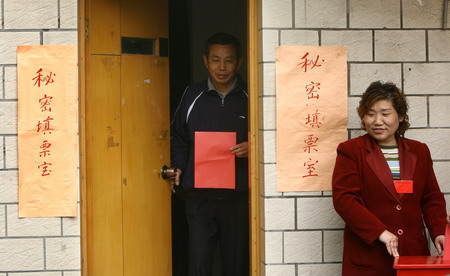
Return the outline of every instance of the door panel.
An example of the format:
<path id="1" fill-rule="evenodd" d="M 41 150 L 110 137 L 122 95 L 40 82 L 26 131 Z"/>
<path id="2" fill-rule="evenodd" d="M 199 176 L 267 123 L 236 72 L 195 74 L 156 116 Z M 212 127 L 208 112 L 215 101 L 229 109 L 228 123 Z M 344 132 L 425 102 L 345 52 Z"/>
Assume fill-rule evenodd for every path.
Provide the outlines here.
<path id="1" fill-rule="evenodd" d="M 121 25 L 120 16 L 120 0 L 90 0 L 88 8 L 88 22 L 87 26 L 88 38 L 88 42 L 90 45 L 90 54 L 120 54 L 121 49 L 120 40 L 121 33 L 120 32 Z"/>
<path id="2" fill-rule="evenodd" d="M 85 95 L 86 147 L 87 235 L 88 276 L 146 276 L 161 275 L 172 275 L 171 239 L 171 221 L 170 188 L 168 183 L 159 176 L 162 165 L 170 163 L 169 148 L 169 66 L 167 57 L 136 55 L 121 55 L 120 37 L 129 36 L 147 38 L 167 38 L 168 14 L 166 0 L 88 0 L 86 13 L 89 19 L 89 34 L 86 41 L 86 90 Z"/>
<path id="3" fill-rule="evenodd" d="M 169 96 L 168 59 L 154 56 L 143 56 L 123 55 L 121 64 L 122 94 L 122 174 L 127 183 L 123 187 L 123 205 L 124 219 L 123 223 L 124 239 L 124 259 L 125 275 L 171 275 L 171 211 L 170 200 L 171 194 L 168 183 L 160 177 L 160 169 L 165 164 L 169 164 Z"/>
<path id="4" fill-rule="evenodd" d="M 161 0 L 122 0 L 121 16 L 122 18 L 121 30 L 122 36 L 137 37 L 156 38 L 163 37 L 168 38 L 168 0 L 159 1 Z"/>
<path id="5" fill-rule="evenodd" d="M 89 270 L 89 275 L 116 275 L 123 270 L 122 245 L 122 209 L 121 158 L 120 77 L 120 56 L 91 56 L 91 73 L 88 77 L 89 91 L 86 95 L 86 112 L 87 116 L 86 125 L 87 168 L 86 172 L 88 187 L 88 203 L 90 207 L 88 213 L 88 240 L 90 261 Z"/>

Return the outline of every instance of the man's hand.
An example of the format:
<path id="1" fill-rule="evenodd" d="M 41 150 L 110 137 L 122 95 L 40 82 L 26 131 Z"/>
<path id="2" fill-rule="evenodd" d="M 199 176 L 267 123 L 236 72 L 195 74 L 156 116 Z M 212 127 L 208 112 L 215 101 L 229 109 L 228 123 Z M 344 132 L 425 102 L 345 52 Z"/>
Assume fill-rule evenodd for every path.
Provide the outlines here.
<path id="1" fill-rule="evenodd" d="M 387 230 L 383 230 L 385 231 L 380 235 L 378 239 L 386 245 L 387 250 L 391 256 L 397 257 L 399 256 L 398 249 L 398 237 L 392 233 Z"/>
<path id="2" fill-rule="evenodd" d="M 244 158 L 244 157 L 248 157 L 248 142 L 243 142 L 234 146 L 230 149 L 233 154 L 237 157 Z"/>
<path id="3" fill-rule="evenodd" d="M 174 193 L 176 192 L 174 187 L 177 186 L 179 186 L 180 182 L 180 177 L 182 173 L 182 170 L 177 168 L 176 170 L 176 174 L 175 175 L 170 177 L 170 181 L 171 187 L 172 192 Z"/>
<path id="4" fill-rule="evenodd" d="M 443 235 L 440 235 L 436 236 L 434 243 L 438 253 L 439 253 L 440 256 L 445 248 L 444 247 L 445 236 Z"/>

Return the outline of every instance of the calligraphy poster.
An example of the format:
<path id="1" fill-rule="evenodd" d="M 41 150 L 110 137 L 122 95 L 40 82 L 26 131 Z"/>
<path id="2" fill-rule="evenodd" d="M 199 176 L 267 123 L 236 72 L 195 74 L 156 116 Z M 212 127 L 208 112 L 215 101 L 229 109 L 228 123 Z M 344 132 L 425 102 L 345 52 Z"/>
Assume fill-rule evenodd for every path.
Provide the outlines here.
<path id="1" fill-rule="evenodd" d="M 298 191 L 316 191 L 331 190 L 331 182 L 336 156 L 336 148 L 340 142 L 347 140 L 347 60 L 346 47 L 304 46 L 281 46 L 276 48 L 276 88 L 277 130 L 276 155 L 277 191 L 281 192 Z"/>
<path id="2" fill-rule="evenodd" d="M 18 46 L 17 50 L 18 110 L 18 146 L 19 168 L 19 217 L 77 216 L 78 150 L 77 145 L 78 119 L 77 56 L 77 47 L 73 45 L 39 45 L 37 46 Z"/>

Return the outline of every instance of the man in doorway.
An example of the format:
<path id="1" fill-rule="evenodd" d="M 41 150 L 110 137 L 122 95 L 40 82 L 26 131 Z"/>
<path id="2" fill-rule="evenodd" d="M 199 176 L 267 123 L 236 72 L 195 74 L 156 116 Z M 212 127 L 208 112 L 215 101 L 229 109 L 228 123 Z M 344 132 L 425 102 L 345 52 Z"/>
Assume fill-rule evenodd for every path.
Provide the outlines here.
<path id="1" fill-rule="evenodd" d="M 177 175 L 171 178 L 172 191 L 180 185 L 185 195 L 186 213 L 189 231 L 189 264 L 191 276 L 212 276 L 213 270 L 214 251 L 219 247 L 222 276 L 249 276 L 248 187 L 248 119 L 247 108 L 248 96 L 245 90 L 245 84 L 237 73 L 242 63 L 240 42 L 232 35 L 225 33 L 217 33 L 209 38 L 206 43 L 203 60 L 209 75 L 208 79 L 187 87 L 184 93 L 171 125 L 171 154 L 172 166 L 177 168 Z M 195 144 L 195 132 L 236 132 L 236 144 L 229 149 L 231 153 L 235 155 L 235 188 L 196 188 L 194 164 Z"/>

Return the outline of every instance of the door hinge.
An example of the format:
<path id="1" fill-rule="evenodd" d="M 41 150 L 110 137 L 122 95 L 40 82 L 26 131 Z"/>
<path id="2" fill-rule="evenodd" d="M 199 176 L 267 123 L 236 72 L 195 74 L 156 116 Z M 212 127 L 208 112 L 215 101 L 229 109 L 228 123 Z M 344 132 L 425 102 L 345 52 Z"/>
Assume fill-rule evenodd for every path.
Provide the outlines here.
<path id="1" fill-rule="evenodd" d="M 85 18 L 85 39 L 88 40 L 89 38 L 89 19 L 87 18 Z"/>

